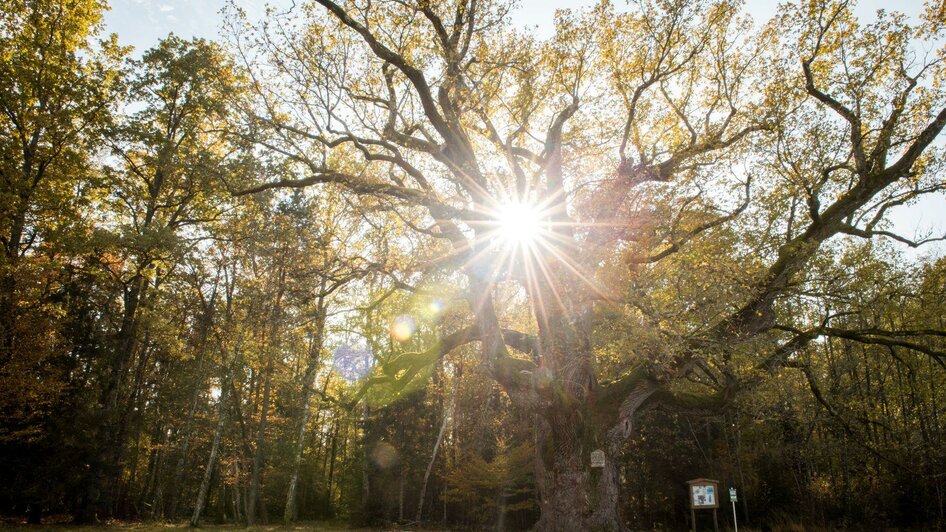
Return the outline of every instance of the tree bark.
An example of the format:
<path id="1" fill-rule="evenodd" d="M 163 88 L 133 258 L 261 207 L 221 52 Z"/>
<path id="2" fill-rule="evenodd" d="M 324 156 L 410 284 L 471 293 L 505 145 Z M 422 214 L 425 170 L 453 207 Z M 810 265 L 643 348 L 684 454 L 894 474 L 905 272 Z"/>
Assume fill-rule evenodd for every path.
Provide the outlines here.
<path id="1" fill-rule="evenodd" d="M 362 484 L 362 495 L 361 508 L 367 509 L 371 494 L 369 473 L 370 461 L 368 446 L 368 438 L 364 435 L 361 442 L 362 448 L 361 480 Z M 366 402 L 363 406 L 361 424 L 363 435 L 367 433 L 367 429 L 369 413 L 369 408 Z"/>
<path id="2" fill-rule="evenodd" d="M 284 513 L 284 522 L 288 523 L 294 521 L 297 517 L 296 495 L 298 479 L 303 456 L 306 431 L 310 413 L 310 405 L 321 356 L 325 316 L 325 311 L 320 302 L 320 307 L 318 311 L 315 336 L 310 350 L 309 359 L 303 379 L 304 384 L 301 416 L 298 436 L 295 448 L 293 466 L 291 472 Z"/>
<path id="3" fill-rule="evenodd" d="M 327 486 L 328 494 L 328 500 L 330 507 L 333 505 L 333 487 L 335 471 L 337 446 L 337 438 L 340 426 L 340 423 L 336 423 L 332 439 L 331 448 L 328 482 Z"/>
<path id="4" fill-rule="evenodd" d="M 197 359 L 197 374 L 191 396 L 191 403 L 183 431 L 181 448 L 175 467 L 171 487 L 171 499 L 169 504 L 167 516 L 172 520 L 176 520 L 179 495 L 179 488 L 184 472 L 184 468 L 188 455 L 193 422 L 199 402 L 201 389 L 204 384 L 205 377 L 203 368 L 208 334 L 212 319 L 206 310 L 201 323 L 200 338 Z M 213 305 L 213 297 L 210 304 Z"/>
<path id="5" fill-rule="evenodd" d="M 111 491 L 121 475 L 121 458 L 125 431 L 123 426 L 125 416 L 121 414 L 121 390 L 136 350 L 139 321 L 138 309 L 149 288 L 148 279 L 136 274 L 124 295 L 124 308 L 120 327 L 115 338 L 115 349 L 111 358 L 111 370 L 107 375 L 101 391 L 98 427 L 99 432 L 97 453 L 90 464 L 76 518 L 78 524 L 96 523 L 102 513 L 110 514 L 112 510 Z"/>
<path id="6" fill-rule="evenodd" d="M 431 458 L 428 464 L 424 475 L 419 497 L 418 507 L 416 517 L 417 522 L 421 521 L 426 492 L 430 474 L 436 459 L 438 451 L 450 419 L 451 419 L 455 402 L 458 380 L 454 378 L 449 404 L 445 410 L 443 420 L 433 449 Z"/>
<path id="7" fill-rule="evenodd" d="M 18 312 L 16 304 L 16 290 L 17 282 L 16 278 L 17 260 L 13 258 L 9 258 L 0 265 L 0 313 L 0 368 L 10 361 L 15 357 L 16 344 L 15 339 L 17 326 Z"/>
<path id="8" fill-rule="evenodd" d="M 241 502 L 243 498 L 241 491 L 242 482 L 240 480 L 240 473 L 239 460 L 234 460 L 233 465 L 234 477 L 236 480 L 232 490 L 233 518 L 235 522 L 239 522 L 242 518 L 242 506 Z"/>
<path id="9" fill-rule="evenodd" d="M 181 480 L 183 476 L 184 466 L 188 455 L 192 424 L 194 418 L 199 397 L 199 389 L 195 389 L 193 393 L 192 402 L 183 431 L 184 433 L 180 454 L 176 463 L 171 486 L 171 499 L 169 504 L 167 516 L 174 521 L 177 517 L 177 511 L 179 496 L 179 488 Z"/>
<path id="10" fill-rule="evenodd" d="M 15 204 L 15 208 L 9 233 L 6 237 L 3 256 L 5 260 L 0 263 L 0 368 L 15 356 L 16 345 L 17 323 L 19 310 L 16 304 L 17 272 L 22 250 L 23 233 L 26 226 L 26 217 L 36 185 L 43 177 L 45 166 L 41 166 L 40 172 L 34 176 L 33 164 L 39 131 L 35 131 L 29 150 L 25 150 L 22 177 L 24 183 L 33 183 L 27 186 L 20 184 L 20 189 L 15 197 L 19 200 Z"/>
<path id="11" fill-rule="evenodd" d="M 155 469 L 155 473 L 154 490 L 149 515 L 151 519 L 160 519 L 163 515 L 163 489 L 164 485 L 162 471 L 163 473 L 171 429 L 163 431 L 161 447 L 158 451 Z"/>
<path id="12" fill-rule="evenodd" d="M 543 354 L 538 372 L 546 371 L 557 376 L 550 384 L 537 384 L 536 449 L 536 482 L 540 499 L 540 519 L 535 528 L 542 531 L 593 530 L 622 531 L 627 529 L 620 512 L 620 461 L 622 448 L 632 432 L 635 417 L 640 410 L 656 393 L 655 383 L 644 370 L 634 372 L 616 389 L 599 385 L 594 379 L 590 364 L 591 346 L 580 319 L 568 324 L 562 321 L 540 321 L 540 344 L 549 347 Z M 590 454 L 595 450 L 603 451 L 605 458 L 604 467 L 591 468 Z"/>
<path id="13" fill-rule="evenodd" d="M 601 530 L 613 531 L 626 529 L 620 515 L 620 452 L 624 439 L 623 431 L 618 427 L 607 432 L 600 446 L 605 455 L 605 464 L 603 468 L 591 468 L 590 463 L 590 453 L 599 448 L 594 440 L 586 441 L 575 434 L 555 435 L 546 422 L 540 421 L 537 430 L 536 476 L 540 491 L 540 519 L 534 529 L 545 531 Z"/>
<path id="14" fill-rule="evenodd" d="M 253 460 L 246 513 L 248 526 L 254 526 L 256 522 L 256 513 L 260 492 L 260 479 L 265 456 L 265 435 L 271 387 L 272 360 L 270 360 L 265 370 L 264 385 L 259 423 L 257 428 L 256 447 Z"/>
<path id="15" fill-rule="evenodd" d="M 193 527 L 199 526 L 200 518 L 206 499 L 210 484 L 213 471 L 216 465 L 222 434 L 226 423 L 228 406 L 229 390 L 229 386 L 222 384 L 217 427 L 216 427 L 210 454 L 198 493 L 193 514 L 189 523 Z"/>

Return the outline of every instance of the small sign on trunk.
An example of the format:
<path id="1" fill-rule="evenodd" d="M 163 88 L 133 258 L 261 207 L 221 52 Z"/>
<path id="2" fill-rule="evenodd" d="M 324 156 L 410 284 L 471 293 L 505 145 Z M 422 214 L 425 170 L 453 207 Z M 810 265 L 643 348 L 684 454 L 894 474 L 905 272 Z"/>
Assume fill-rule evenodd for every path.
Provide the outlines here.
<path id="1" fill-rule="evenodd" d="M 603 451 L 599 449 L 591 452 L 590 459 L 592 469 L 593 468 L 603 468 L 605 465 L 605 455 Z"/>

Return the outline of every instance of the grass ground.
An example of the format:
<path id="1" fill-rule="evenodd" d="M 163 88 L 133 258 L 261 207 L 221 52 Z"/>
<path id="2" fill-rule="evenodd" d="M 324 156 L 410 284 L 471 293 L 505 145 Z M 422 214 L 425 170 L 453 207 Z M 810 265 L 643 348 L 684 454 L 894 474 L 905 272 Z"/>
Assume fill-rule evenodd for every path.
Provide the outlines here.
<path id="1" fill-rule="evenodd" d="M 66 523 L 62 524 L 52 524 L 40 526 L 34 525 L 28 525 L 23 522 L 8 522 L 0 522 L 0 529 L 7 531 L 36 531 L 42 529 L 58 531 L 83 531 L 104 530 L 146 532 L 171 532 L 175 530 L 191 530 L 187 524 L 172 524 L 129 522 L 114 521 L 95 526 L 77 526 Z M 291 525 L 267 525 L 248 528 L 244 525 L 233 524 L 221 525 L 208 524 L 200 526 L 200 530 L 217 531 L 233 530 L 250 531 L 304 531 L 327 532 L 343 531 L 366 532 L 373 529 L 363 528 L 354 529 L 342 522 L 318 521 L 320 522 L 302 522 Z"/>

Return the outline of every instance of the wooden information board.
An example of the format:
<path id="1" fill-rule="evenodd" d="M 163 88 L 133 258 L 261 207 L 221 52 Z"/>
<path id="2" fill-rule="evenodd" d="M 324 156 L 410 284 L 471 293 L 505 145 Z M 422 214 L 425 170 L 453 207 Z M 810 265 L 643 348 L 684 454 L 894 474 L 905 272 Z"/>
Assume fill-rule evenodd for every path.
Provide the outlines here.
<path id="1" fill-rule="evenodd" d="M 688 497 L 688 501 L 691 513 L 691 518 L 692 530 L 696 532 L 696 510 L 709 509 L 713 510 L 714 530 L 718 531 L 718 527 L 717 510 L 719 506 L 719 498 L 718 481 L 710 479 L 700 478 L 687 481 Z"/>

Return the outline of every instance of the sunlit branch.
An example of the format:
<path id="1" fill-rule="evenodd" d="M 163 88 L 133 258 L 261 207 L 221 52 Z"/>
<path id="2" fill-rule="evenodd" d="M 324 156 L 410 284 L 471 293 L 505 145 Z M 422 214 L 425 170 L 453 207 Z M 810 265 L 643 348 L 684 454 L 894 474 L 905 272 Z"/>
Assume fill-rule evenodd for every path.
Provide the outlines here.
<path id="1" fill-rule="evenodd" d="M 878 236 L 883 236 L 902 243 L 914 248 L 918 248 L 926 244 L 937 242 L 946 241 L 946 234 L 939 237 L 929 237 L 917 240 L 907 238 L 892 232 L 884 230 L 875 230 L 863 229 L 846 224 L 843 224 L 840 228 L 841 233 L 868 239 Z"/>
<path id="2" fill-rule="evenodd" d="M 722 225 L 736 218 L 748 207 L 750 199 L 750 187 L 751 177 L 746 182 L 743 202 L 732 212 L 697 226 L 659 252 L 645 257 L 631 257 L 625 260 L 630 264 L 637 264 L 658 262 L 666 257 L 679 251 L 684 245 L 697 236 L 709 230 Z"/>
<path id="3" fill-rule="evenodd" d="M 369 46 L 377 57 L 395 66 L 405 75 L 415 88 L 421 100 L 426 115 L 440 135 L 446 140 L 451 140 L 453 136 L 451 129 L 438 110 L 428 82 L 422 72 L 410 64 L 400 55 L 383 45 L 372 33 L 368 28 L 352 18 L 347 11 L 331 0 L 315 0 L 327 9 L 344 24 L 357 32 Z"/>

